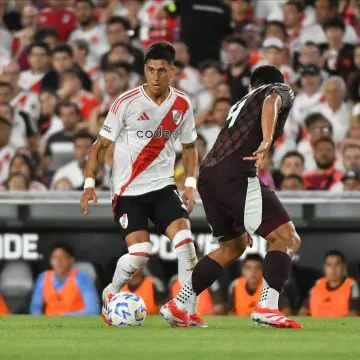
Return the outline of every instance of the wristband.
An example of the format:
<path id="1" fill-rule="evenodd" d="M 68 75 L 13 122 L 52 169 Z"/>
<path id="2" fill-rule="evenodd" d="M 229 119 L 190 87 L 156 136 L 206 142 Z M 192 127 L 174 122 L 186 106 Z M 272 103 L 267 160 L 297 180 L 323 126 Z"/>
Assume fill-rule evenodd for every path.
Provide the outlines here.
<path id="1" fill-rule="evenodd" d="M 188 187 L 190 187 L 196 190 L 197 186 L 197 179 L 194 177 L 187 177 L 185 181 L 185 185 L 183 186 Z"/>
<path id="2" fill-rule="evenodd" d="M 84 189 L 91 188 L 95 188 L 95 179 L 91 178 L 86 178 L 84 184 Z"/>

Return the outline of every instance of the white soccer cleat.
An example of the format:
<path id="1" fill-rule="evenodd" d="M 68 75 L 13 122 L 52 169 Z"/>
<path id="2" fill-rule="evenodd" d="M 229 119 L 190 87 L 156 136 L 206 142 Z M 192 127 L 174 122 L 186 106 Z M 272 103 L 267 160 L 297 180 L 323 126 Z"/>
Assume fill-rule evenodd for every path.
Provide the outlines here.
<path id="1" fill-rule="evenodd" d="M 174 300 L 171 300 L 171 301 L 161 307 L 159 314 L 167 321 L 170 326 L 175 328 L 180 327 L 190 327 L 190 319 L 188 313 L 185 311 L 181 310 L 175 305 Z"/>
<path id="2" fill-rule="evenodd" d="M 116 295 L 110 289 L 111 284 L 108 285 L 108 286 L 104 288 L 102 295 L 102 301 L 103 303 L 102 308 L 102 312 L 101 314 L 102 318 L 106 324 L 106 325 L 110 326 L 112 325 L 110 320 L 108 316 L 109 307 L 109 303 L 114 295 Z"/>
<path id="3" fill-rule="evenodd" d="M 274 309 L 262 308 L 256 307 L 254 311 L 251 313 L 250 318 L 254 323 L 266 326 L 278 328 L 295 328 L 299 329 L 303 326 L 293 320 L 289 319 L 282 313 L 278 309 Z"/>

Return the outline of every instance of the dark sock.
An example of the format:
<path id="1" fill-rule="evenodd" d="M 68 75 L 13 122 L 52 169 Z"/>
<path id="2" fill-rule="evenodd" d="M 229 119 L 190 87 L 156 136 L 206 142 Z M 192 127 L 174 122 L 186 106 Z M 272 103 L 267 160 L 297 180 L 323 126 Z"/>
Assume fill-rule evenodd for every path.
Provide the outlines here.
<path id="1" fill-rule="evenodd" d="M 197 296 L 203 291 L 214 283 L 223 269 L 221 265 L 214 260 L 208 256 L 204 256 L 198 263 L 195 267 L 192 274 L 192 287 Z"/>
<path id="2" fill-rule="evenodd" d="M 284 287 L 289 275 L 291 268 L 292 262 L 290 257 L 286 254 L 280 251 L 269 251 L 266 255 L 264 261 L 263 276 L 269 286 L 274 289 L 280 293 Z"/>

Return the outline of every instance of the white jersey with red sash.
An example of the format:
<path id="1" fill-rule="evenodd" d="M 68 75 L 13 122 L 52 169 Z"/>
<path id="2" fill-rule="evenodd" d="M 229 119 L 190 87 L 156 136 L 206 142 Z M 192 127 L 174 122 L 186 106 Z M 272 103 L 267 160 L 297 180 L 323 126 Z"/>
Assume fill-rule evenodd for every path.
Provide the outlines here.
<path id="1" fill-rule="evenodd" d="M 175 139 L 178 138 L 182 144 L 192 143 L 197 137 L 193 113 L 190 101 L 184 93 L 171 87 L 167 98 L 160 106 L 151 100 L 142 86 L 141 86 L 124 93 L 113 103 L 101 130 L 100 135 L 116 143 L 113 157 L 112 190 L 116 196 L 129 195 L 139 195 L 160 189 L 168 185 L 173 184 L 175 153 L 174 147 Z"/>

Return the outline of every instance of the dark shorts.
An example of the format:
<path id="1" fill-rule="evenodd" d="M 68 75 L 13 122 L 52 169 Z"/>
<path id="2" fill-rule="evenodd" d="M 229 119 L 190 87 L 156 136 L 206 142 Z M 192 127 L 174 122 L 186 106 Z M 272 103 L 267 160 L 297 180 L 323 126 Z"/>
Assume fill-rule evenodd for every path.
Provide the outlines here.
<path id="1" fill-rule="evenodd" d="M 120 226 L 121 232 L 125 237 L 132 232 L 144 230 L 148 231 L 149 227 L 149 220 L 151 220 L 160 232 L 164 233 L 168 226 L 175 220 L 182 218 L 190 218 L 185 206 L 183 203 L 175 186 L 171 185 L 162 189 L 136 196 L 121 196 L 116 198 L 113 202 L 113 210 L 115 222 Z"/>
<path id="2" fill-rule="evenodd" d="M 245 233 L 247 231 L 249 234 L 256 233 L 265 238 L 270 233 L 281 225 L 290 221 L 289 215 L 273 191 L 267 186 L 260 181 L 258 177 L 250 178 L 216 179 L 202 178 L 200 175 L 198 188 L 203 204 L 206 215 L 213 232 L 213 236 L 218 238 L 219 241 L 227 241 Z"/>

